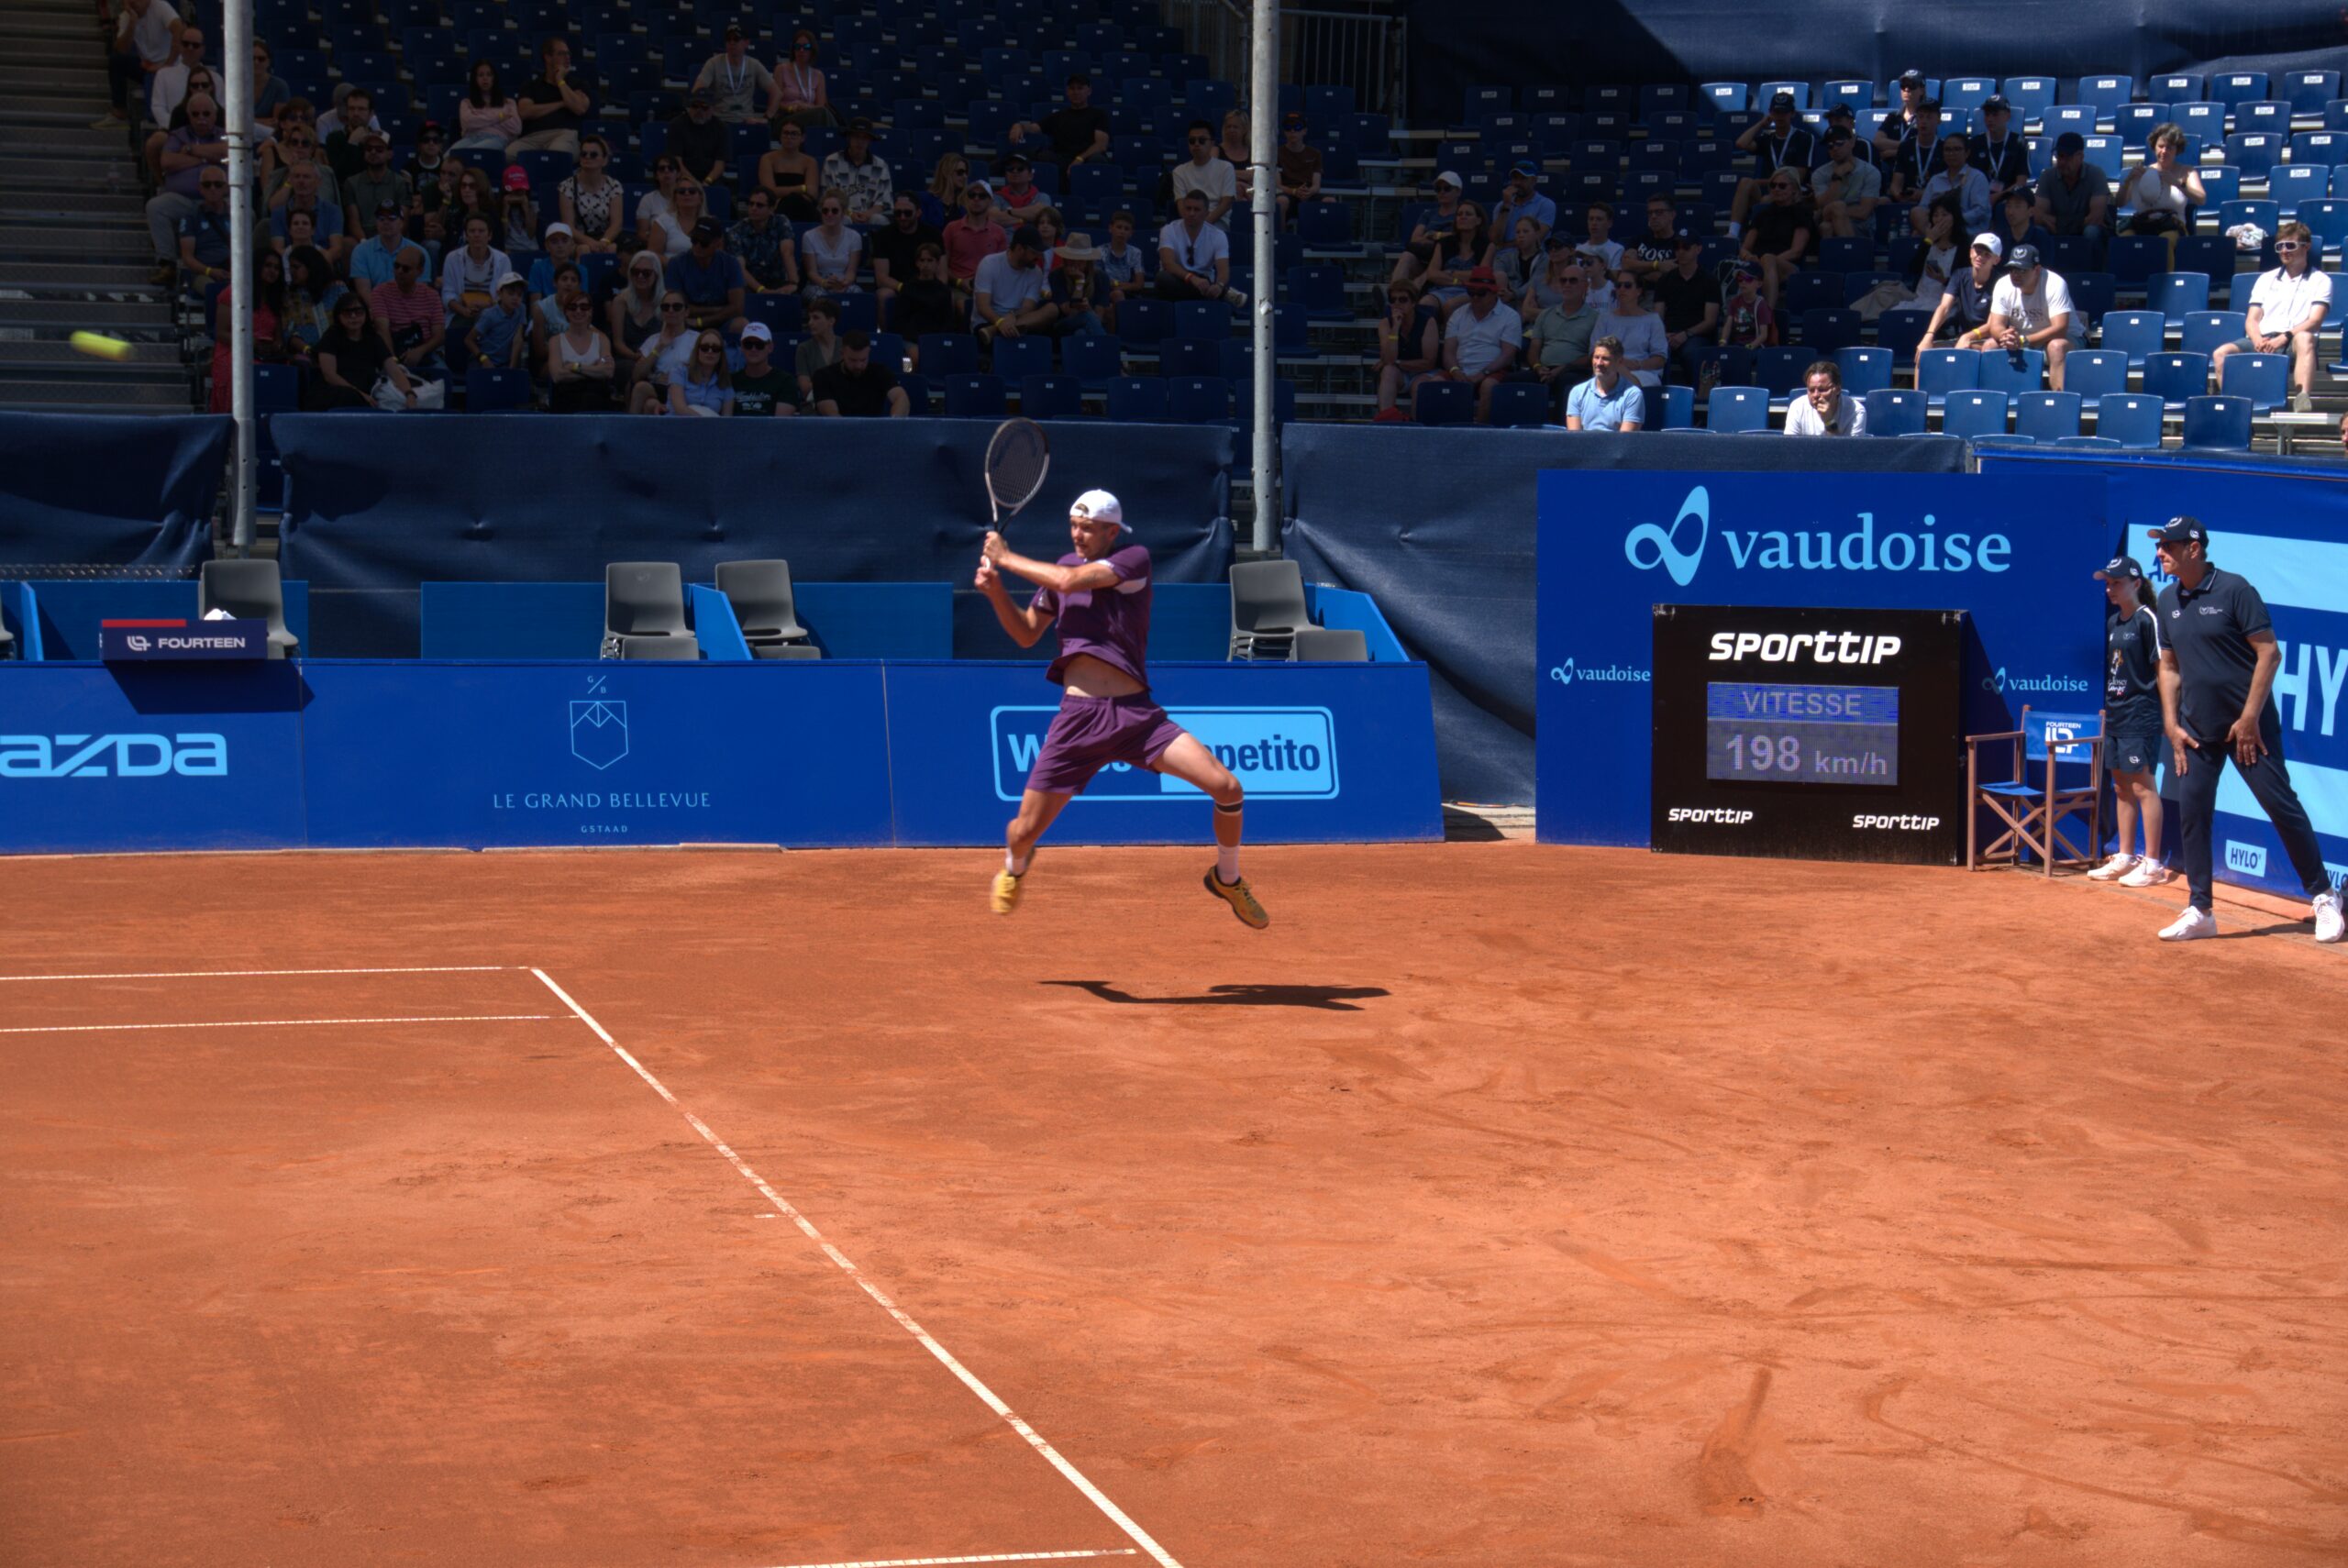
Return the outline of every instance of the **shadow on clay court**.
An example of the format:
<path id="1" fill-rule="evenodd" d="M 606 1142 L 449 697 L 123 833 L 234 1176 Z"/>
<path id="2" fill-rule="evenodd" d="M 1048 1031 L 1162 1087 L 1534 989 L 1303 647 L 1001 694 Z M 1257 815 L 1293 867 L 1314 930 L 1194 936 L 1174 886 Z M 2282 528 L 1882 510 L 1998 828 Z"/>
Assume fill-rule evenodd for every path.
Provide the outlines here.
<path id="1" fill-rule="evenodd" d="M 1042 984 L 1086 990 L 1102 1000 L 1124 1005 L 1283 1007 L 1334 1010 L 1361 1010 L 1351 999 L 1380 998 L 1391 994 L 1383 988 L 1301 985 L 1236 984 L 1213 986 L 1202 995 L 1152 997 L 1136 996 L 1117 988 L 1110 982 L 1099 980 L 1046 980 Z"/>

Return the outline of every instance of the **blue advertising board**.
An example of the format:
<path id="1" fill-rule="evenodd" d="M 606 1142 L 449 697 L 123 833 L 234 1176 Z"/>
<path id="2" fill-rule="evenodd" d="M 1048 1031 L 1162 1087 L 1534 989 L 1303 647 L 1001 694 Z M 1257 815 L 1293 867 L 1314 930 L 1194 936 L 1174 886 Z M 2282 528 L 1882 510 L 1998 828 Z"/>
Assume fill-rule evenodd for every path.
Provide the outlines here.
<path id="1" fill-rule="evenodd" d="M 2101 590 L 2090 575 L 2107 556 L 2110 536 L 2100 480 L 2036 472 L 2025 478 L 1889 473 L 1604 472 L 1582 469 L 1543 473 L 1538 494 L 1537 835 L 1549 842 L 1646 845 L 1649 834 L 1652 611 L 1655 604 L 1965 610 L 1973 617 L 1963 675 L 1966 734 L 2010 729 L 2020 705 L 2093 706 L 2102 651 Z"/>

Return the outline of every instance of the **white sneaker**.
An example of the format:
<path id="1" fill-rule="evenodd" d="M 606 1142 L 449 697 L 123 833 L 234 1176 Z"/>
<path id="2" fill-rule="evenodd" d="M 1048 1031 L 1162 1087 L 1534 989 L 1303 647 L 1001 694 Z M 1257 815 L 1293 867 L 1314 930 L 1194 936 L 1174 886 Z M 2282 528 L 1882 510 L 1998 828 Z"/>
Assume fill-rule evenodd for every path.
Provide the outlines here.
<path id="1" fill-rule="evenodd" d="M 2137 864 L 2138 857 L 2129 853 L 2115 853 L 2104 863 L 2088 873 L 2089 880 L 2107 881 L 2117 879 Z"/>
<path id="2" fill-rule="evenodd" d="M 2318 942 L 2331 944 L 2341 942 L 2348 929 L 2348 917 L 2343 916 L 2342 894 L 2336 891 L 2319 895 L 2312 900 L 2315 923 L 2315 938 Z"/>
<path id="3" fill-rule="evenodd" d="M 2171 879 L 2174 873 L 2161 862 L 2144 857 L 2126 875 L 2119 878 L 2120 885 L 2130 888 L 2146 888 L 2163 885 Z"/>
<path id="4" fill-rule="evenodd" d="M 2179 917 L 2158 933 L 2160 941 L 2178 942 L 2212 937 L 2218 935 L 2218 926 L 2213 915 L 2189 904 Z"/>

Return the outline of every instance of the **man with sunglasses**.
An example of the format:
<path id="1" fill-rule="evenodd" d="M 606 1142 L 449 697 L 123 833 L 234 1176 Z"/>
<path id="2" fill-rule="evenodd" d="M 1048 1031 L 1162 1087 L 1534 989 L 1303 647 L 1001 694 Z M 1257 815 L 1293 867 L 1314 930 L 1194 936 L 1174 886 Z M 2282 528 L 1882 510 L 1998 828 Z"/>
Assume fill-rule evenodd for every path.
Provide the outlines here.
<path id="1" fill-rule="evenodd" d="M 168 137 L 161 157 L 164 187 L 145 204 L 157 262 L 150 281 L 157 286 L 169 286 L 176 281 L 179 266 L 179 224 L 201 208 L 201 181 L 207 171 L 226 171 L 227 148 L 220 128 L 218 105 L 211 96 L 200 94 L 188 100 L 186 125 Z"/>
<path id="2" fill-rule="evenodd" d="M 762 293 L 796 293 L 799 283 L 792 228 L 775 215 L 773 193 L 754 185 L 744 197 L 744 216 L 727 231 L 727 249 L 740 263 L 752 290 Z"/>
<path id="3" fill-rule="evenodd" d="M 943 245 L 940 232 L 921 221 L 921 210 L 913 194 L 899 193 L 892 199 L 890 224 L 868 237 L 867 246 L 872 260 L 875 290 L 884 313 L 902 285 L 918 277 L 917 257 L 923 245 Z"/>
<path id="4" fill-rule="evenodd" d="M 756 100 L 761 92 L 766 97 L 766 117 L 771 118 L 779 107 L 780 94 L 776 81 L 767 66 L 749 53 L 744 28 L 737 23 L 727 23 L 722 36 L 722 51 L 705 61 L 692 84 L 692 91 L 710 94 L 716 117 L 729 126 L 757 124 Z"/>
<path id="5" fill-rule="evenodd" d="M 890 164 L 872 150 L 874 128 L 871 120 L 858 116 L 847 124 L 842 148 L 826 157 L 821 169 L 824 188 L 842 192 L 847 203 L 847 222 L 859 226 L 880 221 L 890 210 L 893 200 L 893 176 Z"/>
<path id="6" fill-rule="evenodd" d="M 1236 197 L 1236 172 L 1231 163 L 1218 156 L 1215 128 L 1205 119 L 1191 120 L 1186 134 L 1188 159 L 1174 167 L 1170 177 L 1171 193 L 1178 206 L 1188 193 L 1201 193 L 1206 204 L 1205 221 L 1221 228 Z"/>
<path id="7" fill-rule="evenodd" d="M 344 183 L 344 209 L 355 225 L 387 204 L 404 215 L 415 204 L 415 188 L 409 175 L 393 166 L 390 140 L 380 133 L 367 133 L 361 143 L 363 167 Z"/>
<path id="8" fill-rule="evenodd" d="M 186 95 L 187 84 L 193 69 L 203 64 L 206 39 L 199 26 L 184 25 L 175 39 L 173 57 L 149 78 L 148 113 L 157 127 L 167 127 Z"/>
<path id="9" fill-rule="evenodd" d="M 446 346 L 447 314 L 437 288 L 428 283 L 429 262 L 422 248 L 408 242 L 393 255 L 389 281 L 375 289 L 371 296 L 373 314 L 382 322 L 395 353 L 404 364 L 417 369 L 437 359 Z"/>
<path id="10" fill-rule="evenodd" d="M 948 277 L 960 305 L 968 305 L 971 281 L 983 259 L 1008 248 L 1009 234 L 995 218 L 991 188 L 985 181 L 971 181 L 963 188 L 963 214 L 947 223 L 940 237 L 947 265 Z"/>
<path id="11" fill-rule="evenodd" d="M 1230 285 L 1230 242 L 1224 231 L 1207 221 L 1208 199 L 1203 192 L 1192 189 L 1179 199 L 1179 218 L 1165 226 L 1159 237 L 1159 270 L 1157 293 L 1167 299 L 1182 300 L 1222 298 L 1243 309 L 1247 302 L 1246 294 Z"/>
<path id="12" fill-rule="evenodd" d="M 1798 171 L 1804 179 L 1816 161 L 1816 138 L 1801 121 L 1793 94 L 1782 90 L 1772 96 L 1766 117 L 1747 127 L 1734 140 L 1735 150 L 1755 156 L 1757 172 L 1740 181 L 1733 195 L 1729 237 L 1739 237 L 1744 222 L 1774 174 L 1780 171 Z"/>
<path id="13" fill-rule="evenodd" d="M 415 192 L 421 193 L 436 182 L 445 155 L 446 130 L 438 121 L 426 120 L 418 127 L 415 138 L 416 155 L 404 166 Z"/>
<path id="14" fill-rule="evenodd" d="M 682 294 L 689 304 L 688 322 L 696 328 L 738 333 L 746 322 L 743 315 L 748 279 L 738 259 L 719 248 L 723 230 L 714 219 L 703 217 L 693 226 L 689 251 L 668 261 L 666 278 L 669 287 Z"/>
<path id="15" fill-rule="evenodd" d="M 2295 219 L 2278 224 L 2273 247 L 2279 266 L 2259 275 L 2252 290 L 2244 337 L 2215 348 L 2211 371 L 2221 386 L 2221 370 L 2227 358 L 2239 353 L 2287 354 L 2292 359 L 2291 409 L 2303 413 L 2309 410 L 2315 370 L 2317 338 L 2326 321 L 2331 298 L 2331 277 L 2314 264 L 2315 251 L 2311 229 Z"/>
<path id="16" fill-rule="evenodd" d="M 1071 72 L 1065 83 L 1066 105 L 1039 119 L 1020 121 L 1010 127 L 1009 138 L 1013 146 L 1023 145 L 1029 135 L 1040 136 L 1051 144 L 1051 155 L 1064 170 L 1105 155 L 1110 144 L 1110 119 L 1106 110 L 1091 105 L 1091 83 L 1089 74 L 1080 71 Z"/>
<path id="17" fill-rule="evenodd" d="M 580 125 L 594 110 L 595 101 L 591 86 L 571 71 L 571 50 L 566 39 L 559 35 L 547 37 L 541 43 L 542 72 L 521 88 L 515 97 L 526 132 L 507 145 L 505 155 L 509 160 L 525 150 L 555 150 L 576 157 Z"/>
<path id="18" fill-rule="evenodd" d="M 199 208 L 178 222 L 178 250 L 181 272 L 191 287 L 227 280 L 232 244 L 227 202 L 228 184 L 225 170 L 205 169 L 198 182 Z"/>
<path id="19" fill-rule="evenodd" d="M 742 329 L 739 346 L 743 359 L 743 368 L 733 375 L 736 417 L 786 417 L 797 414 L 800 393 L 795 375 L 774 365 L 772 332 L 764 322 L 752 321 Z"/>
<path id="20" fill-rule="evenodd" d="M 392 282 L 397 259 L 411 249 L 421 259 L 426 253 L 405 236 L 400 208 L 385 202 L 374 207 L 374 234 L 353 249 L 349 268 L 350 282 L 355 288 L 376 289 Z M 419 272 L 423 280 L 430 282 L 428 258 Z M 379 313 L 383 309 L 379 302 L 375 307 Z"/>

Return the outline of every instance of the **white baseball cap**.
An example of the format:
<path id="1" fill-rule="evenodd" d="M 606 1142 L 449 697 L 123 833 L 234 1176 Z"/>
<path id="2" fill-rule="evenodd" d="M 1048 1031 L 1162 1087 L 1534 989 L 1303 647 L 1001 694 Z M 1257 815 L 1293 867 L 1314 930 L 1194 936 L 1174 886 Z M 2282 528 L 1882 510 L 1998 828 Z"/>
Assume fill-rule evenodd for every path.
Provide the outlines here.
<path id="1" fill-rule="evenodd" d="M 1986 231 L 1976 236 L 1971 242 L 1971 248 L 1986 249 L 1995 258 L 2002 258 L 2004 251 L 2003 240 L 1997 233 Z"/>
<path id="2" fill-rule="evenodd" d="M 1069 516 L 1124 526 L 1121 504 L 1116 497 L 1104 490 L 1095 489 L 1084 492 L 1071 504 Z"/>

